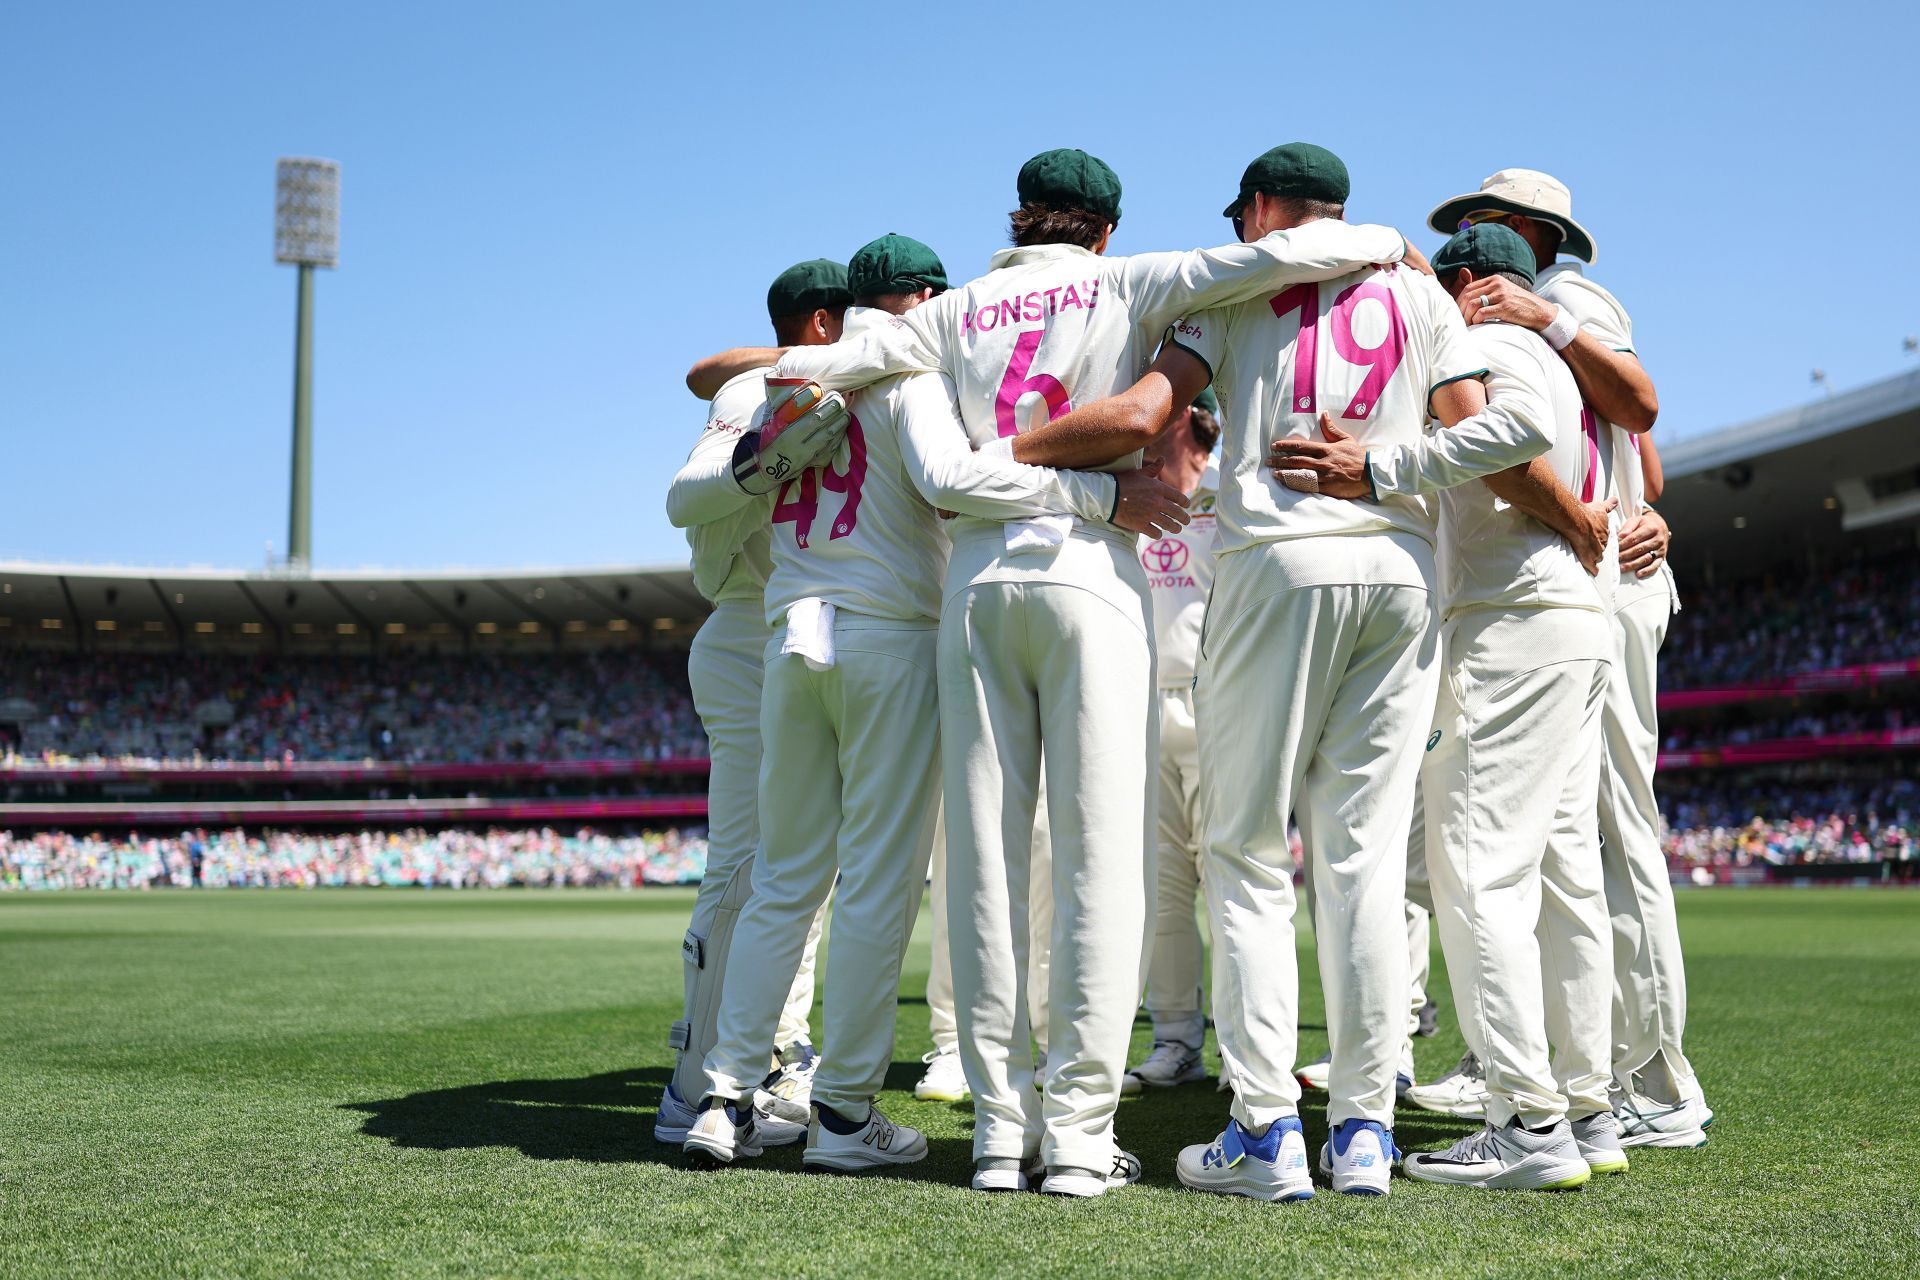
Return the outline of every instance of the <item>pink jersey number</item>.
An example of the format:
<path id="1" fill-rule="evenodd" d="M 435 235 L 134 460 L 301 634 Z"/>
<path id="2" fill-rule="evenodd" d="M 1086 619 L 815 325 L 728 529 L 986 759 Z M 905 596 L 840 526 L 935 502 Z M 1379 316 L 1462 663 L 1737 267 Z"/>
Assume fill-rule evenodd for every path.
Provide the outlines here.
<path id="1" fill-rule="evenodd" d="M 1333 345 L 1341 358 L 1351 364 L 1368 368 L 1366 377 L 1341 417 L 1357 420 L 1366 420 L 1405 356 L 1406 328 L 1391 290 L 1378 279 L 1368 279 L 1351 286 L 1339 295 L 1333 311 Z M 1388 324 L 1387 333 L 1379 345 L 1371 348 L 1361 346 L 1353 334 L 1353 315 L 1360 303 L 1369 298 L 1377 299 L 1386 310 Z"/>
<path id="2" fill-rule="evenodd" d="M 1587 466 L 1580 496 L 1581 502 L 1593 502 L 1595 495 L 1600 464 L 1598 419 L 1591 407 L 1583 403 L 1581 414 L 1581 424 L 1587 447 Z"/>
<path id="3" fill-rule="evenodd" d="M 1300 331 L 1295 345 L 1292 410 L 1310 414 L 1316 409 L 1315 376 L 1317 364 L 1318 284 L 1309 282 L 1296 285 L 1271 298 L 1270 305 L 1276 317 L 1284 318 L 1287 313 L 1298 310 L 1300 314 Z"/>
<path id="4" fill-rule="evenodd" d="M 1331 314 L 1333 347 L 1344 361 L 1367 369 L 1366 379 L 1340 416 L 1365 421 L 1405 356 L 1406 328 L 1392 291 L 1381 281 L 1368 278 L 1340 293 Z M 1317 409 L 1316 378 L 1318 357 L 1319 285 L 1302 282 L 1272 297 L 1269 304 L 1276 318 L 1298 311 L 1301 325 L 1295 345 L 1291 412 L 1312 413 Z M 1353 314 L 1361 302 L 1371 297 L 1386 308 L 1389 329 L 1379 346 L 1363 347 L 1353 334 Z"/>
<path id="5" fill-rule="evenodd" d="M 1020 334 L 996 398 L 996 420 L 999 437 L 1010 437 L 1018 434 L 1019 426 L 1015 411 L 1019 400 L 1028 393 L 1040 393 L 1046 402 L 1049 422 L 1072 409 L 1067 391 L 1059 380 L 1045 373 L 1028 375 L 1045 330 L 1035 329 Z"/>
<path id="6" fill-rule="evenodd" d="M 851 535 L 857 523 L 862 489 L 867 469 L 867 452 L 863 429 L 857 417 L 850 415 L 846 439 L 849 447 L 849 460 L 846 472 L 837 472 L 829 462 L 822 469 L 822 483 L 826 489 L 845 494 L 845 501 L 830 533 L 830 541 Z"/>
<path id="7" fill-rule="evenodd" d="M 818 513 L 820 487 L 846 495 L 829 536 L 829 541 L 850 535 L 856 526 L 867 465 L 867 453 L 863 430 L 857 418 L 850 416 L 847 434 L 850 457 L 845 472 L 837 471 L 830 462 L 805 470 L 797 480 L 787 481 L 778 493 L 771 517 L 773 525 L 793 523 L 797 547 L 808 549 L 812 526 Z"/>
<path id="8" fill-rule="evenodd" d="M 794 523 L 797 546 L 808 548 L 810 532 L 818 509 L 818 490 L 815 469 L 807 469 L 796 479 L 785 482 L 779 492 L 771 516 L 773 525 Z"/>

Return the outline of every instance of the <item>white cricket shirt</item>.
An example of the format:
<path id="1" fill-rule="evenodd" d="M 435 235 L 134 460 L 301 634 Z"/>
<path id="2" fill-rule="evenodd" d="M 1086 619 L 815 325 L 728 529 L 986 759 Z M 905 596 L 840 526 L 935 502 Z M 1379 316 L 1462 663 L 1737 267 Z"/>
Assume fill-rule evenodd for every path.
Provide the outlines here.
<path id="1" fill-rule="evenodd" d="M 760 599 L 771 568 L 768 527 L 772 497 L 754 497 L 741 490 L 731 475 L 731 457 L 740 435 L 765 416 L 765 367 L 736 376 L 723 385 L 710 406 L 708 420 L 687 461 L 670 483 L 667 506 L 670 523 L 687 531 L 694 583 L 711 603 L 734 599 Z"/>
<path id="2" fill-rule="evenodd" d="M 1214 578 L 1214 545 L 1217 534 L 1217 494 L 1219 479 L 1217 466 L 1210 462 L 1190 500 L 1191 523 L 1175 533 L 1159 539 L 1139 538 L 1139 553 L 1151 593 L 1158 665 L 1158 684 L 1163 689 L 1186 688 L 1194 678 L 1196 657 L 1207 601 Z"/>
<path id="3" fill-rule="evenodd" d="M 831 457 L 782 485 L 771 511 L 772 571 L 765 588 L 768 622 L 778 627 L 794 602 L 811 596 L 870 617 L 933 623 L 938 619 L 949 544 L 935 507 L 998 520 L 1056 513 L 1100 520 L 1114 503 L 1112 478 L 1038 468 L 975 454 L 955 411 L 951 381 L 941 374 L 914 374 L 882 380 L 850 397 L 848 432 Z M 845 334 L 852 338 L 896 319 L 879 310 L 855 307 L 847 312 Z"/>
<path id="4" fill-rule="evenodd" d="M 1369 267 L 1317 283 L 1303 283 L 1230 307 L 1194 313 L 1179 320 L 1167 337 L 1210 365 L 1225 417 L 1220 468 L 1219 553 L 1225 555 L 1260 543 L 1361 534 L 1396 534 L 1404 555 L 1327 544 L 1290 559 L 1289 573 L 1298 584 L 1364 581 L 1431 587 L 1434 516 L 1426 499 L 1412 494 L 1383 494 L 1378 502 L 1356 502 L 1288 489 L 1272 476 L 1266 461 L 1272 440 L 1317 435 L 1319 412 L 1330 412 L 1339 428 L 1371 448 L 1413 443 L 1421 438 L 1432 391 L 1448 382 L 1484 373 L 1453 302 L 1430 277 L 1409 269 Z"/>
<path id="5" fill-rule="evenodd" d="M 939 370 L 953 378 L 965 431 L 976 447 L 1035 428 L 1072 409 L 1127 389 L 1144 370 L 1167 323 L 1184 309 L 1224 304 L 1315 275 L 1333 275 L 1365 263 L 1399 260 L 1404 240 L 1391 228 L 1350 225 L 1334 220 L 1273 234 L 1254 244 L 1186 252 L 1110 257 L 1059 244 L 1002 250 L 994 255 L 987 274 L 914 309 L 893 323 L 830 346 L 789 350 L 776 367 L 779 376 L 809 378 L 829 388 L 855 388 L 892 373 Z M 1134 535 L 1104 522 L 1076 521 L 1066 547 L 1053 554 L 1011 554 L 988 544 L 1006 533 L 963 518 L 952 531 L 956 549 L 968 545 L 969 581 L 1068 580 L 1138 609 L 1140 588 L 1113 574 L 1110 558 L 1073 550 L 1076 539 L 1133 551 Z M 1111 465 L 1118 471 L 1138 466 L 1137 453 Z"/>
<path id="6" fill-rule="evenodd" d="M 1616 557 L 1605 557 L 1602 582 L 1587 573 L 1561 535 L 1500 499 L 1480 480 L 1472 480 L 1439 491 L 1439 565 L 1443 616 L 1483 608 L 1564 607 L 1603 611 L 1618 575 Z M 1582 423 L 1583 404 L 1570 370 L 1539 334 L 1516 325 L 1487 323 L 1468 327 L 1468 339 L 1487 372 L 1487 400 L 1530 422 L 1550 443 L 1544 455 L 1559 479 L 1575 497 L 1593 493 L 1599 454 Z"/>

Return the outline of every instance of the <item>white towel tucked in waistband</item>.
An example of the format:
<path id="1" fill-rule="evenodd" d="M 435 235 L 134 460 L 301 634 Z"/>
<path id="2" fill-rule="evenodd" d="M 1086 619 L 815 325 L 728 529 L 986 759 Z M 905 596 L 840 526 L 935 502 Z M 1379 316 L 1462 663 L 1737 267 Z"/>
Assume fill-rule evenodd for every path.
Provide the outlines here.
<path id="1" fill-rule="evenodd" d="M 1006 552 L 1010 555 L 1039 550 L 1046 550 L 1063 545 L 1075 522 L 1072 516 L 1061 514 L 1039 516 L 1025 520 L 1007 522 L 1004 527 Z"/>
<path id="2" fill-rule="evenodd" d="M 799 653 L 811 668 L 817 671 L 829 669 L 835 665 L 834 625 L 836 606 L 820 598 L 808 597 L 794 602 L 788 609 L 786 634 L 781 647 L 781 655 Z"/>

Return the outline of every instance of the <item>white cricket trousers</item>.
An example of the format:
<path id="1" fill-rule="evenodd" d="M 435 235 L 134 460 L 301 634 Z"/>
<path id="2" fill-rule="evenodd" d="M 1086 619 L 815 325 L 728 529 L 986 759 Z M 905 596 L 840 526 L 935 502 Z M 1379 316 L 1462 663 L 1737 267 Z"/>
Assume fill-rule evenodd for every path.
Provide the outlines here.
<path id="1" fill-rule="evenodd" d="M 1255 1131 L 1297 1112 L 1298 967 L 1295 950 L 1293 864 L 1286 831 L 1290 811 L 1299 825 L 1313 892 L 1314 925 L 1331 1041 L 1328 1122 L 1360 1117 L 1391 1127 L 1407 1000 L 1404 900 L 1405 854 L 1422 746 L 1433 711 L 1435 641 L 1429 592 L 1421 585 L 1296 585 L 1301 548 L 1268 543 L 1221 555 L 1197 667 L 1196 703 L 1201 777 L 1206 778 L 1204 879 L 1212 930 L 1216 1034 L 1226 1073 L 1235 1086 L 1233 1115 Z M 1425 573 L 1431 578 L 1431 549 L 1424 550 Z"/>
<path id="2" fill-rule="evenodd" d="M 725 902 L 736 912 L 750 894 L 753 858 L 759 840 L 758 779 L 761 760 L 760 716 L 765 650 L 771 634 L 761 601 L 757 598 L 721 600 L 702 625 L 690 647 L 688 664 L 691 693 L 709 742 L 708 857 L 683 944 L 685 966 L 682 1020 L 694 1052 L 683 1056 L 673 1083 L 682 1096 L 695 1104 L 704 1085 L 702 1058 L 712 1042 L 712 1024 L 719 1004 L 719 977 L 725 973 L 732 929 L 714 939 L 715 922 Z M 814 964 L 819 933 L 817 921 L 792 979 L 773 1045 L 782 1046 L 810 1039 L 808 1019 L 814 995 Z"/>
<path id="3" fill-rule="evenodd" d="M 1686 980 L 1672 887 L 1660 840 L 1659 817 L 1653 782 L 1658 749 L 1657 708 L 1657 658 L 1673 610 L 1671 587 L 1664 572 L 1650 579 L 1622 581 L 1613 618 L 1614 663 L 1603 712 L 1605 748 L 1599 806 L 1603 871 L 1614 945 L 1613 1077 L 1621 1091 L 1648 1093 L 1664 1102 L 1677 1103 L 1699 1095 L 1700 1087 L 1682 1046 L 1686 1014 Z"/>
<path id="4" fill-rule="evenodd" d="M 1204 946 L 1196 910 L 1201 884 L 1201 786 L 1193 701 L 1191 689 L 1185 686 L 1159 690 L 1160 744 L 1154 932 L 1147 965 L 1146 1006 L 1151 1017 L 1154 1041 L 1174 1040 L 1200 1049 L 1205 1037 L 1205 1008 L 1202 990 Z"/>
<path id="5" fill-rule="evenodd" d="M 1489 1121 L 1498 1126 L 1517 1116 L 1531 1128 L 1608 1109 L 1610 938 L 1597 846 L 1600 722 L 1611 651 L 1604 612 L 1562 608 L 1474 610 L 1449 619 L 1442 627 L 1443 675 L 1434 723 L 1440 739 L 1425 758 L 1421 781 L 1427 808 L 1427 871 L 1458 1017 L 1466 1040 L 1486 1072 Z"/>
<path id="6" fill-rule="evenodd" d="M 1412 1070 L 1411 1041 L 1418 1034 L 1421 1013 L 1425 1005 L 1431 976 L 1432 914 L 1432 894 L 1426 867 L 1426 834 L 1424 793 L 1417 787 L 1407 851 L 1407 873 L 1404 915 L 1406 926 L 1409 983 L 1407 1029 L 1408 1047 L 1401 1069 Z"/>
<path id="7" fill-rule="evenodd" d="M 1114 1152 L 1112 1126 L 1141 987 L 1154 805 L 1148 781 L 1155 758 L 1154 662 L 1143 573 L 1130 544 L 1070 542 L 1057 554 L 1077 557 L 1098 590 L 1057 580 L 973 581 L 968 569 L 982 549 L 956 543 L 951 575 L 966 584 L 948 597 L 941 624 L 939 664 L 948 844 L 948 909 L 960 1052 L 975 1106 L 974 1159 L 1041 1157 L 1049 1167 L 1108 1168 Z M 1053 854 L 1048 1066 L 1043 1096 L 1034 1091 L 1026 987 L 1029 958 L 1029 851 L 1042 764 L 1043 744 Z M 1138 590 L 1130 611 L 1115 600 Z"/>
<path id="8" fill-rule="evenodd" d="M 799 654 L 780 655 L 778 638 L 768 643 L 761 725 L 765 749 L 761 773 L 762 846 L 752 895 L 735 930 L 739 962 L 729 972 L 721 1004 L 716 1045 L 706 1060 L 709 1095 L 739 1099 L 760 1081 L 766 1049 L 786 994 L 784 976 L 798 961 L 810 924 L 839 879 L 826 964 L 823 1028 L 827 1048 L 812 1085 L 812 1100 L 858 1119 L 880 1089 L 892 1055 L 900 965 L 925 884 L 935 822 L 940 760 L 935 661 L 937 630 L 930 625 L 885 621 L 841 611 L 835 623 L 836 664 L 816 671 Z"/>
<path id="9" fill-rule="evenodd" d="M 1043 771 L 1038 796 L 1031 854 L 1028 909 L 1029 939 L 1027 990 L 1029 1020 L 1037 1054 L 1044 1059 L 1048 1050 L 1046 1001 L 1050 970 L 1050 936 L 1053 907 L 1051 877 L 1051 845 Z M 931 964 L 927 991 L 931 1037 L 936 1053 L 957 1051 L 959 1041 L 952 974 L 951 949 L 947 923 L 946 845 L 943 820 L 936 837 L 930 875 L 931 937 Z"/>

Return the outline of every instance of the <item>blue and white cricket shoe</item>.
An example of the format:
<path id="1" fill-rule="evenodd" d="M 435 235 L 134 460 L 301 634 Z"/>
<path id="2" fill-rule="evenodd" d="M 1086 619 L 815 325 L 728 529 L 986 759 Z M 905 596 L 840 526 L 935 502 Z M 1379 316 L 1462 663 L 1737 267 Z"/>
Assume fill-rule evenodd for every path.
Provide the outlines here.
<path id="1" fill-rule="evenodd" d="M 1263 1135 L 1256 1137 L 1231 1118 L 1224 1132 L 1211 1144 L 1184 1147 L 1177 1160 L 1177 1174 L 1182 1184 L 1194 1190 L 1242 1196 L 1269 1201 L 1304 1201 L 1314 1195 L 1303 1128 L 1297 1116 L 1276 1120 Z"/>
<path id="2" fill-rule="evenodd" d="M 680 1097 L 670 1081 L 659 1103 L 653 1133 L 655 1141 L 675 1145 L 682 1145 L 698 1114 L 695 1108 Z"/>
<path id="3" fill-rule="evenodd" d="M 1377 1122 L 1351 1118 L 1337 1125 L 1320 1151 L 1319 1166 L 1322 1172 L 1330 1176 L 1333 1190 L 1346 1194 L 1383 1196 L 1389 1194 L 1391 1168 L 1398 1154 L 1390 1132 Z"/>

